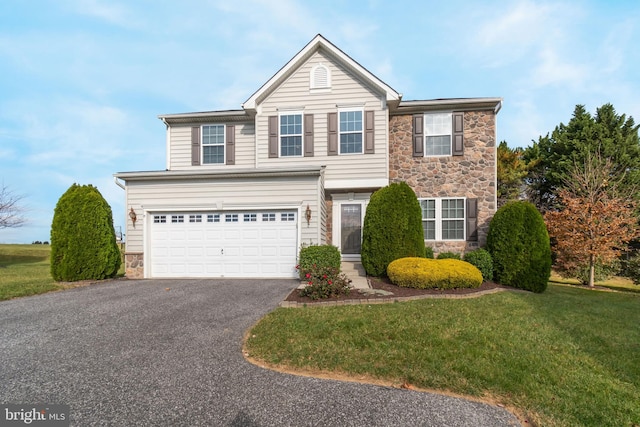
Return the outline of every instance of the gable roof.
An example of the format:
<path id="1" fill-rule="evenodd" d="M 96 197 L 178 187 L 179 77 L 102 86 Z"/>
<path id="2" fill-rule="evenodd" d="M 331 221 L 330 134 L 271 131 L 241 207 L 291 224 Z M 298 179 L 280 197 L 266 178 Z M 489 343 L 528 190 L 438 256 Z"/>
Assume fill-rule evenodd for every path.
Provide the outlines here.
<path id="1" fill-rule="evenodd" d="M 323 49 L 336 60 L 352 72 L 377 89 L 385 95 L 387 103 L 393 108 L 400 102 L 402 95 L 389 86 L 366 69 L 330 42 L 319 33 L 300 51 L 272 77 L 246 101 L 242 105 L 242 109 L 255 111 L 258 104 L 265 98 L 292 74 L 300 66 L 316 52 L 320 49 Z"/>

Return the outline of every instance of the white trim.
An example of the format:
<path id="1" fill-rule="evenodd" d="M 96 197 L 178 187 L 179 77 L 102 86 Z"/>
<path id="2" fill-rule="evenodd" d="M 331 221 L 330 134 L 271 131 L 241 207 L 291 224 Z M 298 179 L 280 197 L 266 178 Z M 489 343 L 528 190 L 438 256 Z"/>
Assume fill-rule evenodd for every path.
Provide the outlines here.
<path id="1" fill-rule="evenodd" d="M 227 130 L 225 124 L 213 123 L 215 124 L 204 124 L 200 126 L 200 147 L 201 165 L 206 166 L 221 166 L 226 165 L 227 155 L 226 150 L 226 146 Z M 204 126 L 213 127 L 222 127 L 223 131 L 222 137 L 223 159 L 221 163 L 205 163 L 204 149 L 205 145 L 204 142 Z M 221 144 L 207 144 L 207 146 L 218 146 Z"/>
<path id="2" fill-rule="evenodd" d="M 338 152 L 339 155 L 357 155 L 364 154 L 364 131 L 365 123 L 364 125 L 365 118 L 364 109 L 361 107 L 351 107 L 349 108 L 342 108 L 338 109 L 337 122 Z M 361 128 L 360 132 L 361 138 L 361 148 L 360 152 L 346 153 L 342 153 L 341 148 L 342 146 L 341 142 L 341 138 L 342 134 L 357 134 L 357 131 L 348 131 L 342 132 L 340 128 L 341 121 L 340 118 L 341 113 L 348 113 L 350 112 L 360 112 L 361 116 Z"/>
<path id="3" fill-rule="evenodd" d="M 361 206 L 361 228 L 364 224 L 364 218 L 366 213 L 366 209 L 370 199 L 371 193 L 348 193 L 344 194 L 335 194 L 331 196 L 333 202 L 332 209 L 332 244 L 337 247 L 342 253 L 341 242 L 342 244 L 341 227 L 341 206 L 344 204 L 357 204 Z M 359 261 L 361 259 L 360 254 L 342 254 L 342 259 Z"/>
<path id="4" fill-rule="evenodd" d="M 466 241 L 467 231 L 467 216 L 466 197 L 424 197 L 417 199 L 420 201 L 435 200 L 435 218 L 429 220 L 435 222 L 435 239 L 423 239 L 427 242 L 457 242 Z M 463 238 L 459 239 L 442 239 L 442 224 L 443 220 L 461 220 L 463 224 Z M 463 218 L 454 218 L 442 219 L 442 200 L 463 200 Z M 422 222 L 427 221 L 423 217 Z"/>
<path id="5" fill-rule="evenodd" d="M 278 115 L 278 158 L 297 158 L 304 157 L 304 114 L 302 110 L 297 109 L 295 110 L 279 110 Z M 296 116 L 299 115 L 301 120 L 301 133 L 299 134 L 301 143 L 301 149 L 299 155 L 282 155 L 282 139 L 283 135 L 281 133 L 281 120 L 282 116 Z M 298 134 L 288 134 L 284 137 L 293 136 L 298 136 Z"/>
<path id="6" fill-rule="evenodd" d="M 373 179 L 361 179 L 353 180 L 349 179 L 337 180 L 325 180 L 325 189 L 331 190 L 336 189 L 341 189 L 360 188 L 364 189 L 375 188 L 380 188 L 388 185 L 389 183 L 388 178 L 377 178 Z"/>
<path id="7" fill-rule="evenodd" d="M 435 111 L 431 112 L 425 112 L 423 115 L 423 127 L 424 131 L 423 144 L 424 157 L 451 157 L 453 153 L 453 111 Z M 426 118 L 427 116 L 442 115 L 446 114 L 449 118 L 449 134 L 440 133 L 428 134 L 427 129 Z M 427 137 L 448 136 L 449 136 L 449 154 L 433 154 L 431 155 L 427 154 Z"/>
<path id="8" fill-rule="evenodd" d="M 330 68 L 325 65 L 321 62 L 311 68 L 310 73 L 310 89 L 311 93 L 320 91 L 327 92 L 331 92 L 331 72 Z M 324 69 L 326 73 L 326 80 L 324 85 L 318 85 L 316 78 L 316 70 L 320 69 L 320 68 Z"/>
<path id="9" fill-rule="evenodd" d="M 386 98 L 387 102 L 399 103 L 402 95 L 397 92 L 351 58 L 327 40 L 322 35 L 318 34 L 299 52 L 284 66 L 247 100 L 242 104 L 242 108 L 246 110 L 256 110 L 258 101 L 265 93 L 270 91 L 274 86 L 289 75 L 315 52 L 321 48 L 327 51 L 349 69 L 364 80 L 384 93 Z"/>

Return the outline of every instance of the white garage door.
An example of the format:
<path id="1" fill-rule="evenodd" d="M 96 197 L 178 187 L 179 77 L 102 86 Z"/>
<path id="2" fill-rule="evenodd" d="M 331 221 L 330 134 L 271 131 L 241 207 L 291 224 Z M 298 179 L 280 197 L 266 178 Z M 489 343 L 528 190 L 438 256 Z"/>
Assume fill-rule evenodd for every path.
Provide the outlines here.
<path id="1" fill-rule="evenodd" d="M 297 211 L 245 211 L 243 212 L 215 212 L 153 213 L 150 228 L 150 276 L 158 278 L 199 277 L 278 277 L 296 277 L 295 267 L 297 255 Z"/>

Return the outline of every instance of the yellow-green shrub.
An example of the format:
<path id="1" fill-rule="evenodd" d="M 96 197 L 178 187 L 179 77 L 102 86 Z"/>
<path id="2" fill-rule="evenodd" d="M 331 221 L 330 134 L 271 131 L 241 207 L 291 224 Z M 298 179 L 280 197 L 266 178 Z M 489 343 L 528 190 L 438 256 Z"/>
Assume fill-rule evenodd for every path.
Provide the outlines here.
<path id="1" fill-rule="evenodd" d="M 409 257 L 396 260 L 390 263 L 387 269 L 387 274 L 391 281 L 396 285 L 404 287 L 428 289 L 477 288 L 482 284 L 483 280 L 481 272 L 474 266 L 467 262 L 454 259 L 435 259 Z"/>

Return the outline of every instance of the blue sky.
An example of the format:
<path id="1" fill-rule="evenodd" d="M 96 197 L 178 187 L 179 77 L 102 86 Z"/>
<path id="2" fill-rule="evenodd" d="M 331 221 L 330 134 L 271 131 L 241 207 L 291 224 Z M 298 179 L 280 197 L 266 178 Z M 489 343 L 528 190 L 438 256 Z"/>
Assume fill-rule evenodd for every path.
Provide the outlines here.
<path id="1" fill-rule="evenodd" d="M 402 95 L 404 100 L 467 97 L 503 97 L 504 103 L 498 118 L 498 140 L 506 140 L 510 146 L 525 146 L 570 119 L 576 104 L 583 104 L 592 113 L 603 104 L 612 103 L 618 112 L 640 119 L 640 1 L 456 1 L 353 1 L 247 0 L 241 1 L 5 0 L 0 3 L 0 182 L 22 196 L 29 223 L 19 229 L 0 229 L 0 243 L 29 243 L 35 240 L 49 240 L 50 225 L 57 200 L 73 182 L 96 185 L 112 207 L 115 226 L 125 226 L 124 191 L 113 183 L 113 173 L 123 171 L 160 170 L 165 168 L 165 126 L 157 118 L 158 114 L 236 109 L 319 32 Z"/>

